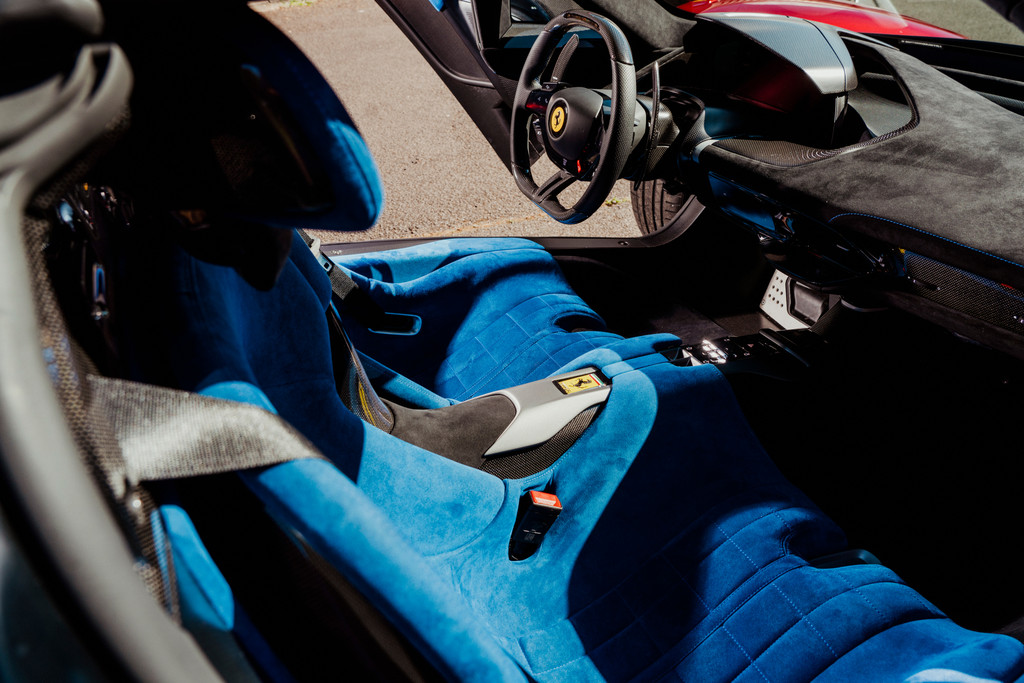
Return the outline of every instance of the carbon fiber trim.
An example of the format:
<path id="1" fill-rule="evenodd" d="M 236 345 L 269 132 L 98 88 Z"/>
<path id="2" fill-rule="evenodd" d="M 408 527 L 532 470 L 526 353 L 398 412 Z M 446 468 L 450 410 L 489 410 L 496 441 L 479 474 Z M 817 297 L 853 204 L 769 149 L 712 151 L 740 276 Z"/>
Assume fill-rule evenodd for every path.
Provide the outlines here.
<path id="1" fill-rule="evenodd" d="M 820 149 L 785 141 L 733 138 L 716 141 L 715 146 L 721 149 L 772 165 L 784 167 L 794 167 L 830 158 L 867 147 L 893 138 L 917 127 L 919 120 L 916 110 L 912 110 L 912 117 L 909 123 L 898 129 L 863 142 L 835 149 Z"/>
<path id="2" fill-rule="evenodd" d="M 36 193 L 23 225 L 28 265 L 33 279 L 39 338 L 67 424 L 82 459 L 113 511 L 135 556 L 135 569 L 154 598 L 176 622 L 181 619 L 173 563 L 164 537 L 153 530 L 151 513 L 156 509 L 151 493 L 128 478 L 124 457 L 104 405 L 86 379 L 95 365 L 82 351 L 70 333 L 47 266 L 45 250 L 50 241 L 52 224 L 46 217 L 54 215 L 58 201 L 69 192 L 101 155 L 123 136 L 131 121 L 127 108 L 108 127 L 102 138 L 87 153 Z M 166 567 L 167 575 L 160 569 Z"/>
<path id="3" fill-rule="evenodd" d="M 593 421 L 602 406 L 596 405 L 583 411 L 554 436 L 546 442 L 535 448 L 507 455 L 501 455 L 488 458 L 481 467 L 482 470 L 503 479 L 524 478 L 540 472 L 553 464 L 573 445 Z"/>
<path id="4" fill-rule="evenodd" d="M 911 252 L 905 252 L 905 262 L 907 275 L 910 280 L 909 290 L 916 295 L 961 312 L 1016 334 L 1024 336 L 1024 293 L 1017 289 Z"/>

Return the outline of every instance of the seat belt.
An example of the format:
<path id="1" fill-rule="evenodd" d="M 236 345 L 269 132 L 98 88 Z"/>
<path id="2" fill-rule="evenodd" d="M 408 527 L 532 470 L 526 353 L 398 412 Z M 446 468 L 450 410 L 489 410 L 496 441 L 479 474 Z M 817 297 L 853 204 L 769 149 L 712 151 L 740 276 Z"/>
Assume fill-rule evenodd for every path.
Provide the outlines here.
<path id="1" fill-rule="evenodd" d="M 128 487 L 126 494 L 142 483 L 209 475 L 267 466 L 300 459 L 326 459 L 309 441 L 283 419 L 257 406 L 218 399 L 178 390 L 90 374 L 88 381 L 94 399 L 109 417 L 116 438 L 123 454 L 123 473 L 104 472 L 105 476 L 123 477 Z"/>
<path id="2" fill-rule="evenodd" d="M 419 331 L 421 323 L 419 316 L 387 312 L 363 290 L 359 286 L 343 269 L 337 266 L 320 249 L 321 241 L 300 228 L 295 230 L 310 249 L 328 275 L 333 295 L 346 312 L 372 332 L 381 334 L 404 335 L 414 335 Z"/>
<path id="3" fill-rule="evenodd" d="M 164 606 L 175 621 L 181 621 L 174 569 L 166 536 L 154 533 L 152 517 L 157 505 L 145 484 L 267 466 L 300 459 L 326 459 L 305 438 L 281 418 L 255 406 L 216 399 L 187 392 L 86 373 L 86 388 L 93 420 L 103 417 L 104 429 L 109 437 L 100 456 L 89 461 L 96 477 L 101 478 L 120 518 L 140 546 L 140 560 L 135 567 L 151 594 Z"/>
<path id="4" fill-rule="evenodd" d="M 283 419 L 257 406 L 212 398 L 188 392 L 89 374 L 88 384 L 95 401 L 108 417 L 123 458 L 118 468 L 104 468 L 103 476 L 120 480 L 128 507 L 136 492 L 145 492 L 142 484 L 239 471 L 302 459 L 326 459 L 310 442 Z M 423 657 L 395 627 L 329 563 L 292 530 L 281 527 L 310 562 L 312 571 L 321 576 L 353 612 L 360 625 L 394 666 L 396 679 L 422 683 L 440 679 Z M 147 523 L 150 514 L 139 515 L 138 524 Z M 177 614 L 177 595 L 173 606 Z M 144 577 L 149 586 L 152 579 Z"/>

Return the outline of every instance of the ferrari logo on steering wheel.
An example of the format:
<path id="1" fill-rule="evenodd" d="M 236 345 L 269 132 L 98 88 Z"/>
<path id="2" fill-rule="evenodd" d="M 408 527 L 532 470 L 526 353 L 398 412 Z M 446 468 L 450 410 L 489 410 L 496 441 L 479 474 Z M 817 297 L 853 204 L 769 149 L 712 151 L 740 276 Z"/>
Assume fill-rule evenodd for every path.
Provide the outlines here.
<path id="1" fill-rule="evenodd" d="M 550 129 L 553 134 L 559 134 L 562 130 L 564 126 L 566 118 L 566 109 L 562 106 L 556 106 L 552 111 L 549 121 Z"/>

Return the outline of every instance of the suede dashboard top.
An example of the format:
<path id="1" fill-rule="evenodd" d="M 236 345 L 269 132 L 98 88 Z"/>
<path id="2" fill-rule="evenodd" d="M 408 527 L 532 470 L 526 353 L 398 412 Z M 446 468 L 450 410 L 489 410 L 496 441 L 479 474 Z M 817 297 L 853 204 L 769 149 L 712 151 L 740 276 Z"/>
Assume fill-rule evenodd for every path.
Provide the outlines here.
<path id="1" fill-rule="evenodd" d="M 878 138 L 861 147 L 846 148 L 837 154 L 821 155 L 819 150 L 788 143 L 733 140 L 725 147 L 715 143 L 701 153 L 701 165 L 821 221 L 898 246 L 1018 288 L 1024 288 L 1024 117 L 1011 113 L 914 58 L 893 49 L 877 47 L 878 53 L 892 68 L 908 93 L 918 124 L 888 139 Z"/>

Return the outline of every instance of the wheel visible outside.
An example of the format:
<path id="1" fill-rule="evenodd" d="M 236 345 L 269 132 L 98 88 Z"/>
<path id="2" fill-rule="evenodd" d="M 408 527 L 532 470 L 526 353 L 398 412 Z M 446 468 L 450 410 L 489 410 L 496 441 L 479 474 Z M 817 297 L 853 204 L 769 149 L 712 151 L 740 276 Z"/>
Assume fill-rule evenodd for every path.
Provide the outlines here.
<path id="1" fill-rule="evenodd" d="M 691 196 L 690 192 L 683 186 L 676 184 L 667 184 L 662 178 L 642 182 L 638 188 L 631 188 L 630 193 L 632 206 L 636 222 L 643 235 L 651 234 L 658 231 L 675 216 Z"/>

